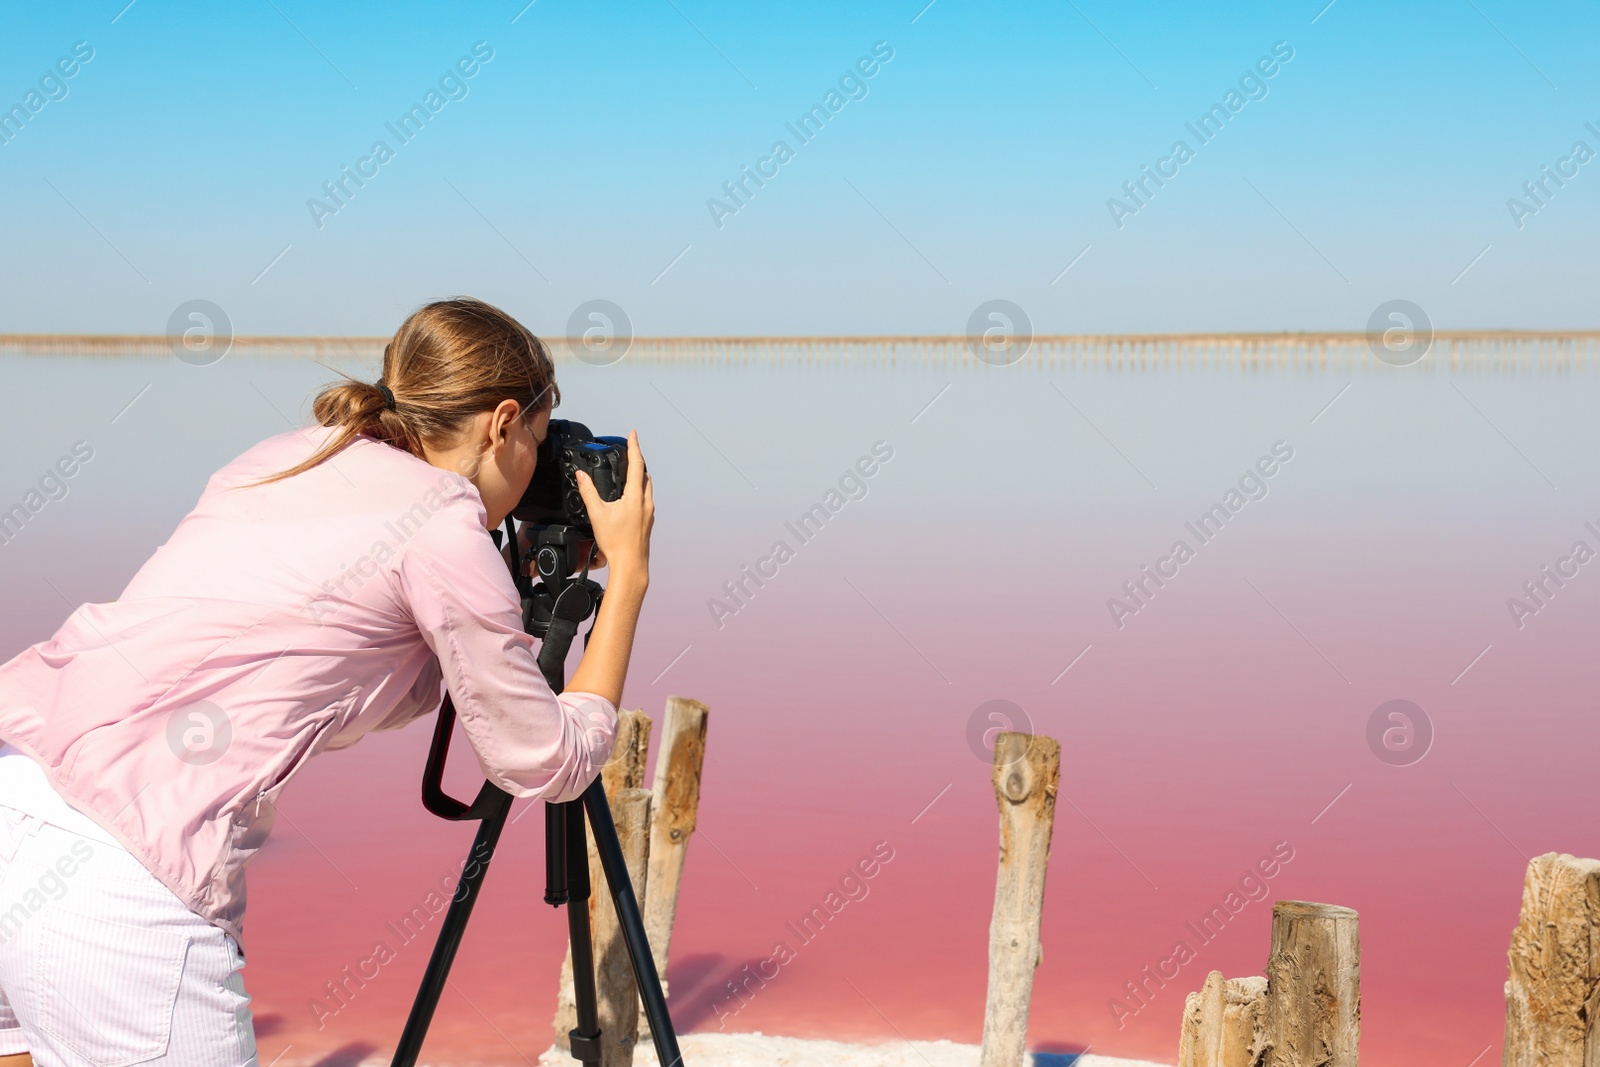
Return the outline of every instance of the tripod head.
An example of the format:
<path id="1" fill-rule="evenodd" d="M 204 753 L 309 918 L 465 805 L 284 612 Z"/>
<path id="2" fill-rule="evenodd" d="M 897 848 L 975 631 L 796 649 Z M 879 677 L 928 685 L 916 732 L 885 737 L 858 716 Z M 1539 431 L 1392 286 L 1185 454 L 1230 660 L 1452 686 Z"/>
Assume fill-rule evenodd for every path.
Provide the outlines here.
<path id="1" fill-rule="evenodd" d="M 514 577 L 523 599 L 524 627 L 528 632 L 546 642 L 556 619 L 571 619 L 574 627 L 592 612 L 598 612 L 604 588 L 587 575 L 595 544 L 592 531 L 585 527 L 557 524 L 534 523 L 523 525 L 530 534 L 530 556 L 526 574 L 520 562 L 519 547 L 513 534 L 511 552 Z M 553 676 L 541 653 L 540 666 L 553 689 L 559 691 L 562 684 L 559 673 Z M 575 574 L 581 559 L 581 573 Z M 560 662 L 554 665 L 559 672 Z"/>

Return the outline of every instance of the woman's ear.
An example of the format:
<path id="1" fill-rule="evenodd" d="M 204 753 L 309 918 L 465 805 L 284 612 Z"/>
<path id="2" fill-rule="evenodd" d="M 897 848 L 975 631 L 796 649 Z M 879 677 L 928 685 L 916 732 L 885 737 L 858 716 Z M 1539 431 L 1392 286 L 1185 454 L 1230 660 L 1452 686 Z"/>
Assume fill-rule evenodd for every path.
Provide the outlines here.
<path id="1" fill-rule="evenodd" d="M 521 413 L 521 408 L 517 401 L 508 398 L 500 402 L 491 414 L 490 421 L 490 438 L 495 448 L 508 442 L 515 420 Z"/>

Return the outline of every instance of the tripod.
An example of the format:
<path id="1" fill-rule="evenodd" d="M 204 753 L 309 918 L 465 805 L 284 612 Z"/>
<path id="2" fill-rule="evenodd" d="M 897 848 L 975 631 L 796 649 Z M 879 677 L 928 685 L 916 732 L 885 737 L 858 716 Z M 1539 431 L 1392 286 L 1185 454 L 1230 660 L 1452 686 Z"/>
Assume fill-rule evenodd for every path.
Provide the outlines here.
<path id="1" fill-rule="evenodd" d="M 591 891 L 584 820 L 586 811 L 661 1066 L 681 1067 L 682 1059 L 604 789 L 597 778 L 577 801 L 546 804 L 546 903 L 566 907 L 572 956 L 577 1026 L 569 1035 L 573 1057 L 589 1067 L 600 1063 L 601 1043 L 588 906 Z M 480 820 L 480 825 L 392 1062 L 392 1067 L 414 1067 L 511 805 L 511 795 L 486 781 L 470 806 L 443 793 L 441 782 L 455 716 L 452 698 L 447 693 L 440 709 L 423 779 L 423 804 L 434 814 L 449 820 Z M 537 585 L 522 573 L 514 524 L 509 516 L 504 526 L 513 578 L 522 597 L 524 630 L 543 639 L 537 663 L 554 692 L 564 689 L 564 659 L 581 622 L 598 609 L 605 590 L 588 576 L 587 531 L 560 525 L 534 524 L 534 560 L 542 582 Z M 585 549 L 582 573 L 573 577 L 579 545 Z M 501 530 L 492 531 L 497 545 L 502 541 Z"/>

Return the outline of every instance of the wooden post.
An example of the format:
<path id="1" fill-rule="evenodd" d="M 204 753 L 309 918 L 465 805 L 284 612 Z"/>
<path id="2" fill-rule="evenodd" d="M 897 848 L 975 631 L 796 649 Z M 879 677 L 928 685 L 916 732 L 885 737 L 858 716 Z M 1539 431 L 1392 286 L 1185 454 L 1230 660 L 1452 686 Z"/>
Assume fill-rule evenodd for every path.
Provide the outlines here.
<path id="1" fill-rule="evenodd" d="M 638 991 L 620 924 L 608 891 L 596 882 L 597 905 L 593 937 L 595 949 L 597 993 L 602 1052 L 601 1067 L 631 1067 L 638 1034 Z M 652 794 L 643 788 L 626 788 L 611 802 L 618 836 L 636 898 L 641 899 L 646 895 Z"/>
<path id="2" fill-rule="evenodd" d="M 669 948 L 688 843 L 696 825 L 709 709 L 704 704 L 682 697 L 668 696 L 654 779 L 647 887 L 648 895 L 643 901 L 643 919 L 664 994 L 667 990 Z M 641 1039 L 651 1036 L 641 1005 L 639 1027 Z"/>
<path id="3" fill-rule="evenodd" d="M 1600 1064 L 1600 923 L 1600 861 L 1553 853 L 1535 857 L 1527 867 L 1519 922 L 1512 935 L 1509 952 L 1509 979 L 1505 985 L 1507 1007 L 1503 1055 L 1503 1067 L 1595 1067 Z"/>
<path id="4" fill-rule="evenodd" d="M 1027 1027 L 1034 971 L 1043 956 L 1039 939 L 1045 878 L 1060 769 L 1060 743 L 1052 739 L 1015 732 L 998 733 L 994 756 L 993 781 L 999 809 L 1000 857 L 989 945 L 990 962 L 980 1067 L 1023 1067 Z"/>
<path id="5" fill-rule="evenodd" d="M 652 732 L 652 720 L 640 709 L 621 711 L 611 758 L 601 772 L 601 779 L 608 796 L 614 798 L 625 789 L 642 788 L 648 751 Z"/>
<path id="6" fill-rule="evenodd" d="M 1357 1067 L 1360 1009 L 1358 916 L 1354 910 L 1334 905 L 1294 901 L 1279 901 L 1274 904 L 1271 949 L 1267 967 L 1267 1002 L 1269 1047 L 1265 1067 Z"/>
<path id="7" fill-rule="evenodd" d="M 620 711 L 611 759 L 602 770 L 600 779 L 613 809 L 613 818 L 618 821 L 618 835 L 622 834 L 620 818 L 616 810 L 619 796 L 626 790 L 641 788 L 643 781 L 652 723 L 641 709 Z M 577 1025 L 572 966 L 571 948 L 569 944 L 562 964 L 557 1007 L 554 1023 L 556 1034 L 555 1043 L 561 1049 L 570 1051 L 569 1033 Z M 598 930 L 598 914 L 612 907 L 592 834 L 586 834 L 591 892 L 588 905 L 598 971 L 601 945 Z"/>
<path id="8" fill-rule="evenodd" d="M 1200 992 L 1189 994 L 1186 1000 L 1180 1046 L 1179 1067 L 1254 1067 L 1266 1043 L 1266 978 L 1259 976 L 1227 980 L 1217 971 L 1210 971 Z"/>

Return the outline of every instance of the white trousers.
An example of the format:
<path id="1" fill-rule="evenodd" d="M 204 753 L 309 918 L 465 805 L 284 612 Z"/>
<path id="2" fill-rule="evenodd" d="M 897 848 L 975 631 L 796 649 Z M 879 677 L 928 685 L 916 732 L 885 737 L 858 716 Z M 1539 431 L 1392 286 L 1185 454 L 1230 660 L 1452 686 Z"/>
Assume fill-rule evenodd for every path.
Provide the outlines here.
<path id="1" fill-rule="evenodd" d="M 0 1055 L 30 1052 L 37 1067 L 257 1067 L 250 1006 L 240 973 L 244 960 L 231 936 L 193 912 L 124 848 L 90 839 L 10 807 L 0 806 Z"/>

